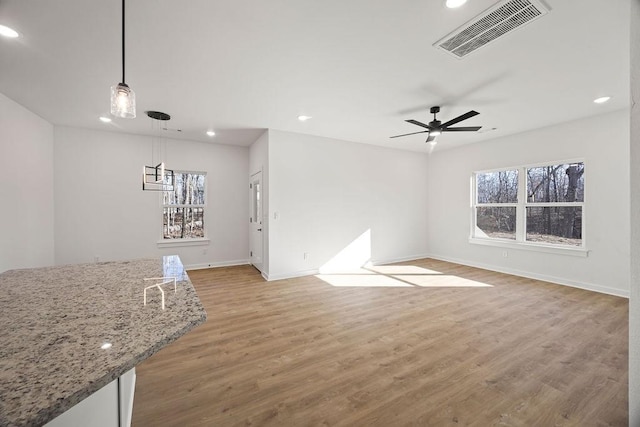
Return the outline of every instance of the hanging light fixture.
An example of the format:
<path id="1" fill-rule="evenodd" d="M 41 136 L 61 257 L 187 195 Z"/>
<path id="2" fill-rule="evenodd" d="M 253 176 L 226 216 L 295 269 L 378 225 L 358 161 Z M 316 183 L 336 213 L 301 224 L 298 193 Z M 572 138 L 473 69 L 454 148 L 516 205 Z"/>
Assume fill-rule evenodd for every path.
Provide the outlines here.
<path id="1" fill-rule="evenodd" d="M 126 118 L 136 118 L 135 94 L 125 82 L 125 0 L 122 0 L 122 82 L 111 87 L 111 114 L 117 117 Z"/>
<path id="2" fill-rule="evenodd" d="M 160 129 L 160 121 L 165 122 L 171 119 L 171 115 L 157 111 L 146 111 L 147 116 L 153 120 L 152 124 L 157 122 L 156 131 L 160 140 L 157 144 L 152 140 L 152 162 L 153 166 L 143 166 L 142 183 L 142 189 L 149 191 L 173 191 L 175 180 L 174 170 L 166 169 L 164 162 L 160 160 L 162 148 L 162 141 L 159 135 Z M 158 144 L 158 158 L 154 158 L 154 152 Z M 157 164 L 155 164 L 156 161 L 161 161 Z"/>

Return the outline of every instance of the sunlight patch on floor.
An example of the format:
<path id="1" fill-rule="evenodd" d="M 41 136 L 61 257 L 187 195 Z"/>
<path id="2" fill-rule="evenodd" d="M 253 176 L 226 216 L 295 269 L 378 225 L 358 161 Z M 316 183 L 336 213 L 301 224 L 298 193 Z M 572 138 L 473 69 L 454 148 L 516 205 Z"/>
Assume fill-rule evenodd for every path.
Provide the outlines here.
<path id="1" fill-rule="evenodd" d="M 320 275 L 367 275 L 369 276 L 377 274 L 372 272 L 369 267 L 365 267 L 357 268 L 353 268 L 342 268 L 338 270 L 332 271 L 331 270 L 327 271 L 326 270 L 320 271 Z"/>
<path id="2" fill-rule="evenodd" d="M 430 275 L 441 275 L 442 273 L 438 271 L 426 269 L 426 268 L 410 265 L 383 265 L 379 266 L 369 266 L 365 268 L 369 273 L 373 272 L 381 274 L 390 275 L 411 275 L 415 274 Z"/>
<path id="3" fill-rule="evenodd" d="M 445 274 L 437 271 L 409 265 L 397 265 L 393 266 L 371 266 L 359 268 L 354 268 L 330 274 L 319 274 L 314 276 L 335 287 L 411 287 L 434 288 L 492 288 L 493 286 L 489 284 L 472 280 L 457 276 Z"/>
<path id="4" fill-rule="evenodd" d="M 365 275 L 361 274 L 319 274 L 316 277 L 335 287 L 413 287 L 413 285 L 401 281 L 389 276 L 374 274 Z"/>
<path id="5" fill-rule="evenodd" d="M 321 266 L 319 270 L 321 274 L 334 273 L 342 273 L 357 270 L 369 263 L 371 259 L 371 230 L 368 229 L 337 254 L 330 260 Z"/>
<path id="6" fill-rule="evenodd" d="M 405 287 L 440 288 L 446 287 L 457 288 L 466 288 L 493 287 L 492 285 L 442 273 L 442 272 L 413 265 L 387 265 L 373 266 L 371 260 L 372 253 L 371 244 L 371 229 L 367 229 L 332 258 L 319 268 L 319 274 L 314 276 L 335 287 Z"/>

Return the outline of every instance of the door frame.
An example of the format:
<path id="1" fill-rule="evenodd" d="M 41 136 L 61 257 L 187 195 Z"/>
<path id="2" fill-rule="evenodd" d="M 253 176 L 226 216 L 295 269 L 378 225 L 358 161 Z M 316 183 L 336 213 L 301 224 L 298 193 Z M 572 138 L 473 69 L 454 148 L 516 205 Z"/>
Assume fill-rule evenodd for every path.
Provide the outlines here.
<path id="1" fill-rule="evenodd" d="M 249 176 L 249 184 L 250 222 L 249 226 L 250 240 L 250 254 L 249 263 L 262 273 L 264 264 L 264 235 L 265 231 L 263 217 L 264 219 L 264 196 L 264 189 L 262 172 L 262 168 Z M 260 200 L 259 209 L 256 209 L 255 192 L 253 187 L 257 180 L 260 186 L 259 192 Z M 259 263 L 256 263 L 253 254 L 257 244 L 259 246 L 260 254 Z M 259 232 L 259 241 L 255 237 L 255 232 Z M 253 221 L 257 218 L 257 222 Z"/>

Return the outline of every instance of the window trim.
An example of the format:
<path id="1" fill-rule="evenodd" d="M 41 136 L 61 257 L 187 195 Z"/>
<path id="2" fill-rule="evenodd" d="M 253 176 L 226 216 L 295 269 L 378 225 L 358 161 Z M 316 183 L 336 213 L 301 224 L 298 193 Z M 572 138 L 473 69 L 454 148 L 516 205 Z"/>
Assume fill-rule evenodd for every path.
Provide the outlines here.
<path id="1" fill-rule="evenodd" d="M 470 212 L 470 226 L 469 243 L 488 246 L 527 250 L 550 253 L 586 257 L 588 253 L 586 234 L 586 221 L 587 187 L 588 169 L 584 158 L 575 158 L 557 161 L 541 162 L 516 166 L 474 171 L 471 173 Z M 527 202 L 527 169 L 562 164 L 571 164 L 573 163 L 581 163 L 585 164 L 584 181 L 584 196 L 582 202 Z M 581 207 L 581 246 L 564 245 L 526 241 L 526 211 L 528 207 Z M 477 176 L 480 174 L 497 172 L 511 170 L 518 170 L 518 203 L 477 203 Z M 477 224 L 477 207 L 516 207 L 516 239 L 492 238 L 476 236 Z"/>
<path id="2" fill-rule="evenodd" d="M 468 241 L 472 244 L 497 247 L 511 249 L 516 249 L 539 252 L 572 256 L 581 257 L 587 257 L 590 251 L 586 248 L 567 246 L 545 244 L 533 242 L 518 242 L 513 240 L 494 238 L 470 237 Z"/>
<path id="3" fill-rule="evenodd" d="M 157 242 L 157 248 L 176 247 L 201 246 L 207 246 L 211 243 L 209 238 L 184 238 L 182 239 L 164 239 Z"/>
<path id="4" fill-rule="evenodd" d="M 174 170 L 174 175 L 181 174 L 204 175 L 204 204 L 180 204 L 168 205 L 163 203 L 163 192 L 159 192 L 159 202 L 161 218 L 160 225 L 160 238 L 157 242 L 157 248 L 172 247 L 201 246 L 210 244 L 210 240 L 208 236 L 207 225 L 208 221 L 204 221 L 204 237 L 188 238 L 164 239 L 164 224 L 163 220 L 165 208 L 203 208 L 203 219 L 206 214 L 208 205 L 208 174 L 206 171 L 184 170 Z"/>

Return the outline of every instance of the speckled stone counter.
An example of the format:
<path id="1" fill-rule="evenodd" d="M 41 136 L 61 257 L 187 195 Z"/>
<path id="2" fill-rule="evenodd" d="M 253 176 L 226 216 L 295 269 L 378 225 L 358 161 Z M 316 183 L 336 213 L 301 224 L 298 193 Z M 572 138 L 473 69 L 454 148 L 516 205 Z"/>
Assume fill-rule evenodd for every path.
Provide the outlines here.
<path id="1" fill-rule="evenodd" d="M 206 320 L 206 313 L 177 256 L 156 259 L 100 263 L 8 271 L 0 274 L 0 426 L 21 426 L 42 425 L 64 412 Z M 178 277 L 177 290 L 174 294 L 173 284 L 165 284 L 165 310 L 161 306 L 160 290 L 154 288 L 147 291 L 147 306 L 143 305 L 143 288 L 154 283 L 142 279 L 162 276 Z"/>

